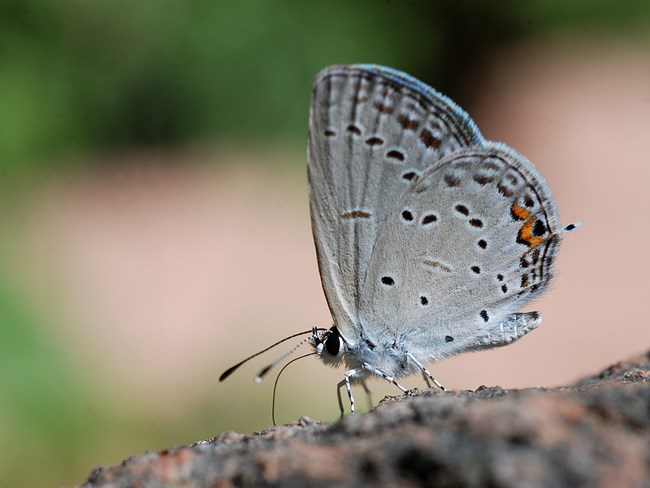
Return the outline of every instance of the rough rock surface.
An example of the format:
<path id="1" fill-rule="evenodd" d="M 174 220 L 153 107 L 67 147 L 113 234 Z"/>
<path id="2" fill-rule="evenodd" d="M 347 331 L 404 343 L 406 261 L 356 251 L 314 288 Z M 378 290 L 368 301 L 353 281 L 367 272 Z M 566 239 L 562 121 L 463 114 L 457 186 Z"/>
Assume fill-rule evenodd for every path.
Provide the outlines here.
<path id="1" fill-rule="evenodd" d="M 371 413 L 347 416 L 337 423 L 321 423 L 303 417 L 298 422 L 247 435 L 231 432 L 197 443 L 131 457 L 118 466 L 94 469 L 82 487 L 133 487 L 347 486 L 604 487 L 650 487 L 650 356 L 650 352 L 612 366 L 571 386 L 552 389 L 537 388 L 514 390 L 483 386 L 474 391 L 412 391 L 403 396 L 384 399 Z"/>

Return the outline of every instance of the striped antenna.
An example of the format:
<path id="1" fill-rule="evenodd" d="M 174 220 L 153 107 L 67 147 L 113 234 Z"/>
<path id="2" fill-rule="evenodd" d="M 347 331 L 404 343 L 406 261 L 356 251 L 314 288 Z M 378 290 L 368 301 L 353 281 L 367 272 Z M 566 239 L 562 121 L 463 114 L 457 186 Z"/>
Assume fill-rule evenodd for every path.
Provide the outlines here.
<path id="1" fill-rule="evenodd" d="M 250 360 L 266 352 L 284 342 L 293 338 L 312 333 L 314 330 L 319 331 L 324 331 L 327 329 L 319 328 L 313 328 L 313 329 L 291 335 L 252 355 L 246 358 L 233 366 L 229 368 L 220 375 L 219 380 L 221 382 L 225 380 L 241 366 Z M 261 378 L 277 363 L 274 362 L 258 374 L 256 378 L 257 382 L 261 381 Z M 305 342 L 308 338 L 299 343 L 299 345 Z M 295 351 L 298 346 L 296 346 L 291 352 Z M 281 358 L 282 360 L 286 355 Z"/>

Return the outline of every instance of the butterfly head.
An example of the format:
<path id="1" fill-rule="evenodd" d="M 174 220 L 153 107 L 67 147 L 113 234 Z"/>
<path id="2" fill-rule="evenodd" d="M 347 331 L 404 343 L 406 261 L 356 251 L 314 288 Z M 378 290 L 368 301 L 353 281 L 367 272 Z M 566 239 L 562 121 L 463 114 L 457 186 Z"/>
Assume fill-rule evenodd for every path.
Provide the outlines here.
<path id="1" fill-rule="evenodd" d="M 334 326 L 319 335 L 317 328 L 313 328 L 311 342 L 316 352 L 326 364 L 338 364 L 342 359 L 344 354 L 347 349 L 347 346 L 336 326 Z"/>

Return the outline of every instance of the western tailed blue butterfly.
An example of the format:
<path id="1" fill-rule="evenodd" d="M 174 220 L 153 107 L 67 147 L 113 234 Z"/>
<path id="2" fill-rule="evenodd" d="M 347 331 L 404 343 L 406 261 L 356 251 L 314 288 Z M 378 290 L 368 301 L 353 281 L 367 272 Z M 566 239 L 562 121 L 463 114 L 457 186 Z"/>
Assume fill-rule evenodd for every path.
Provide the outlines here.
<path id="1" fill-rule="evenodd" d="M 562 227 L 550 188 L 534 166 L 518 152 L 502 143 L 487 141 L 469 116 L 451 100 L 405 73 L 375 65 L 330 66 L 318 74 L 313 89 L 309 128 L 308 161 L 311 219 L 322 283 L 334 324 L 330 329 L 315 329 L 295 335 L 310 334 L 307 339 L 325 364 L 346 366 L 346 371 L 337 391 L 345 386 L 354 412 L 354 400 L 349 383 L 376 375 L 406 391 L 396 380 L 418 372 L 442 388 L 424 365 L 459 353 L 508 345 L 541 325 L 539 312 L 516 313 L 522 306 L 543 292 L 551 277 L 562 234 L 575 228 L 577 223 Z M 258 380 L 275 365 L 286 358 L 287 354 L 260 372 Z M 223 380 L 250 357 L 222 374 Z"/>

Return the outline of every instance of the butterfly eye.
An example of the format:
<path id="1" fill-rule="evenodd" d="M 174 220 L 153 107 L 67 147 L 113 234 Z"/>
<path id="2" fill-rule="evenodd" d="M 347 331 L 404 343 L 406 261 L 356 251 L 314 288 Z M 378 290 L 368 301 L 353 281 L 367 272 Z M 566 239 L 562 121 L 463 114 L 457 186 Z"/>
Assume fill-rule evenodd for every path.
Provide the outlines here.
<path id="1" fill-rule="evenodd" d="M 325 339 L 324 344 L 325 349 L 327 353 L 334 357 L 338 355 L 340 351 L 341 347 L 341 337 L 337 332 L 333 332 Z"/>

